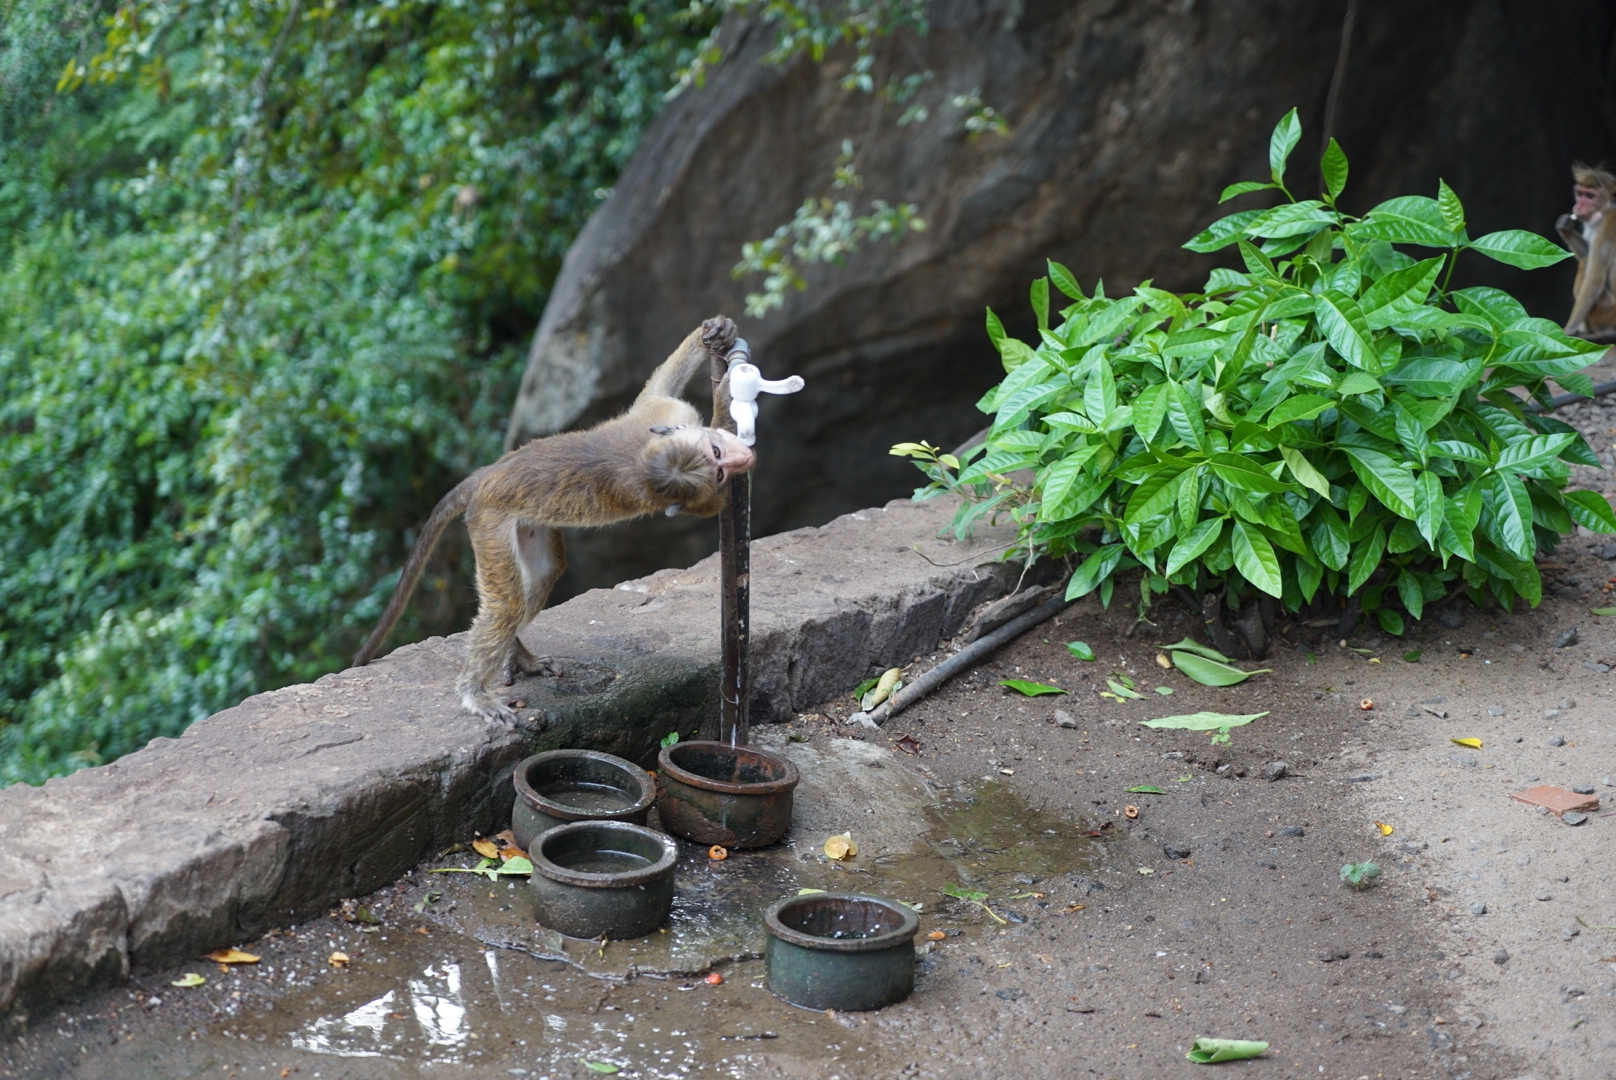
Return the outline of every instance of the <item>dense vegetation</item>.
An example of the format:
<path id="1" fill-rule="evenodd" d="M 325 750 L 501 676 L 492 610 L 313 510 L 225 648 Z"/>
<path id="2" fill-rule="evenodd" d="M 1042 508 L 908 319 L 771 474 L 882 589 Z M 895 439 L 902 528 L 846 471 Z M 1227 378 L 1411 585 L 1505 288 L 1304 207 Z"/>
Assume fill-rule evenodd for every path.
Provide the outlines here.
<path id="1" fill-rule="evenodd" d="M 0 745 L 0 783 L 33 780 L 122 754 L 254 691 L 316 676 L 341 664 L 392 585 L 376 568 L 396 564 L 427 508 L 457 476 L 496 453 L 526 343 L 568 243 L 610 187 L 651 115 L 712 26 L 713 11 L 681 0 L 360 0 L 173 0 L 148 5 L 19 0 L 0 21 Z M 442 575 L 412 618 L 440 630 L 463 621 L 463 577 Z"/>
<path id="2" fill-rule="evenodd" d="M 1284 202 L 1223 217 L 1185 246 L 1200 252 L 1237 247 L 1242 269 L 1215 269 L 1202 293 L 1174 294 L 1144 284 L 1125 297 L 1087 296 L 1069 271 L 1055 263 L 1032 287 L 1040 340 L 1031 344 L 1008 337 L 991 311 L 987 325 L 1008 374 L 979 404 L 994 419 L 984 444 L 958 459 L 926 444 L 900 444 L 892 452 L 916 458 L 932 482 L 916 495 L 964 494 L 956 525 L 962 532 L 986 515 L 1008 511 L 1020 527 L 1021 555 L 1068 557 L 1076 564 L 1067 597 L 1098 591 L 1108 603 L 1119 572 L 1141 567 L 1141 609 L 1175 586 L 1221 596 L 1230 609 L 1266 593 L 1293 611 L 1320 600 L 1353 597 L 1390 633 L 1398 634 L 1431 603 L 1464 589 L 1478 603 L 1540 602 L 1542 588 L 1534 558 L 1576 525 L 1616 533 L 1616 514 L 1597 492 L 1566 490 L 1570 463 L 1600 464 L 1583 438 L 1566 424 L 1526 408 L 1530 398 L 1547 403 L 1551 379 L 1576 392 L 1592 393 L 1584 368 L 1606 347 L 1570 338 L 1496 288 L 1448 289 L 1456 259 L 1486 257 L 1525 269 L 1551 265 L 1570 254 L 1541 237 L 1514 229 L 1470 238 L 1460 197 L 1442 183 L 1435 197 L 1394 197 L 1357 218 L 1337 206 L 1349 173 L 1346 156 L 1331 139 L 1320 168 L 1326 187 L 1321 199 L 1295 200 L 1284 186 L 1286 163 L 1301 134 L 1293 109 L 1273 132 L 1270 181 L 1232 184 L 1222 200 L 1277 190 Z M 1052 318 L 1050 282 L 1071 301 Z"/>

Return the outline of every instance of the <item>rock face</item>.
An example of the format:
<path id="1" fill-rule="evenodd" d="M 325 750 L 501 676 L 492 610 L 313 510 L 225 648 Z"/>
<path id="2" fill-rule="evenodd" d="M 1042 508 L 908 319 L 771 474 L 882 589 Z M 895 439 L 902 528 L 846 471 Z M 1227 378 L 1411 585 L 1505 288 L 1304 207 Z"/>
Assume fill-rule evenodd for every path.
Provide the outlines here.
<path id="1" fill-rule="evenodd" d="M 960 441 L 984 422 L 971 406 L 1002 373 L 982 328 L 983 306 L 994 306 L 1014 333 L 1031 336 L 1027 286 L 1051 257 L 1066 263 L 1089 289 L 1101 277 L 1113 296 L 1148 278 L 1175 290 L 1196 288 L 1216 261 L 1179 246 L 1220 214 L 1214 202 L 1225 183 L 1266 176 L 1268 131 L 1287 108 L 1298 106 L 1305 133 L 1287 179 L 1299 194 L 1316 191 L 1320 130 L 1341 40 L 1343 4 L 1074 3 L 1070 0 L 946 0 L 933 5 L 930 33 L 882 46 L 875 83 L 920 70 L 933 74 L 918 96 L 930 118 L 899 127 L 900 105 L 838 86 L 853 60 L 850 50 L 778 67 L 759 62 L 773 35 L 756 25 L 726 27 L 725 60 L 702 89 L 688 91 L 666 106 L 615 189 L 573 246 L 537 332 L 509 431 L 509 444 L 596 421 L 625 407 L 650 369 L 701 319 L 720 311 L 740 318 L 745 294 L 760 284 L 731 278 L 743 243 L 770 235 L 807 197 L 825 194 L 844 139 L 854 139 L 865 199 L 916 203 L 929 228 L 895 246 L 879 240 L 840 265 L 811 270 L 808 289 L 765 318 L 740 320 L 765 376 L 803 375 L 808 385 L 799 396 L 764 400 L 753 526 L 758 535 L 807 524 L 908 492 L 921 477 L 886 450 L 896 440 Z M 1359 213 L 1392 194 L 1434 193 L 1439 175 L 1466 198 L 1472 236 L 1504 226 L 1550 231 L 1569 196 L 1569 161 L 1611 154 L 1609 94 L 1601 85 L 1616 13 L 1592 1 L 1543 8 L 1500 0 L 1431 0 L 1359 10 L 1334 128 L 1352 163 L 1344 208 Z M 696 558 L 715 544 L 709 523 L 652 520 L 579 538 L 561 595 Z M 1569 307 L 1570 267 L 1527 275 L 1465 259 L 1459 269 L 1516 292 L 1537 314 L 1562 319 Z M 969 136 L 954 98 L 975 92 L 1008 120 L 1009 134 Z"/>

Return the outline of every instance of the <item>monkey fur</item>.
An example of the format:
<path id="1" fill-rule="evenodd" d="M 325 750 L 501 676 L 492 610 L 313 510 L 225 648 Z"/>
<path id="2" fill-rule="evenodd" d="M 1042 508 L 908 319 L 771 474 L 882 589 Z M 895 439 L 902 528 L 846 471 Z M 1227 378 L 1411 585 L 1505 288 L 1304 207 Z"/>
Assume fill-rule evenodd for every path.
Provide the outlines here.
<path id="1" fill-rule="evenodd" d="M 514 726 L 515 714 L 488 692 L 491 682 L 511 683 L 517 672 L 532 674 L 545 668 L 518 639 L 518 632 L 541 611 L 567 563 L 559 528 L 607 525 L 657 511 L 711 516 L 721 509 L 727 479 L 752 468 L 753 451 L 727 430 L 702 426 L 698 410 L 677 395 L 694 375 L 728 352 L 735 342 L 735 324 L 721 316 L 705 321 L 653 372 L 628 412 L 588 429 L 536 439 L 471 474 L 438 502 L 408 557 L 397 586 L 377 626 L 356 655 L 355 667 L 371 661 L 405 608 L 429 558 L 449 523 L 464 513 L 475 557 L 478 609 L 470 631 L 467 661 L 456 685 L 463 707 L 474 714 Z"/>
<path id="2" fill-rule="evenodd" d="M 1573 166 L 1575 208 L 1573 213 L 1561 216 L 1556 223 L 1557 230 L 1577 259 L 1578 266 L 1573 289 L 1574 305 L 1565 327 L 1565 333 L 1593 341 L 1607 343 L 1616 342 L 1616 215 L 1609 212 L 1616 189 L 1616 177 L 1606 170 L 1578 163 Z"/>

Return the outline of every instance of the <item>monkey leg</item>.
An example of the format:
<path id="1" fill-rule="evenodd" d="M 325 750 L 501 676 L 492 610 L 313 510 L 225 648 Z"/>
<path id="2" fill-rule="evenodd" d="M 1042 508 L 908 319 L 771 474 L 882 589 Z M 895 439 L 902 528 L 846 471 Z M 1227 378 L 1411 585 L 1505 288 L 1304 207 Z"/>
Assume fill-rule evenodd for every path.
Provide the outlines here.
<path id="1" fill-rule="evenodd" d="M 491 695 L 488 688 L 502 677 L 521 628 L 525 625 L 526 605 L 524 571 L 519 558 L 517 540 L 520 522 L 512 516 L 475 508 L 466 518 L 475 557 L 479 607 L 469 634 L 467 660 L 456 685 L 463 707 L 473 714 L 514 727 L 516 718 L 511 708 Z"/>
<path id="2" fill-rule="evenodd" d="M 523 589 L 523 612 L 520 625 L 525 626 L 542 611 L 554 586 L 566 567 L 564 546 L 560 532 L 553 528 L 522 523 L 516 526 L 513 545 Z M 555 676 L 561 673 L 551 657 L 536 658 L 516 636 L 503 670 L 504 685 L 510 685 L 518 674 Z"/>

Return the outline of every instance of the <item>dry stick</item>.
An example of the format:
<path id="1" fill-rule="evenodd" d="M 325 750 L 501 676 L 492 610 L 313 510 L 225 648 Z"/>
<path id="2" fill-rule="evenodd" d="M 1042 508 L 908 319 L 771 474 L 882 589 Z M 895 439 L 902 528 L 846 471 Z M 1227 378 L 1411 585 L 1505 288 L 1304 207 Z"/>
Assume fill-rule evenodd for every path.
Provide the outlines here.
<path id="1" fill-rule="evenodd" d="M 925 673 L 870 713 L 859 712 L 848 718 L 847 723 L 859 723 L 872 728 L 882 724 L 893 715 L 924 698 L 954 676 L 972 667 L 989 653 L 1031 628 L 1061 612 L 1071 603 L 1062 595 L 1058 595 L 968 646 Z"/>

